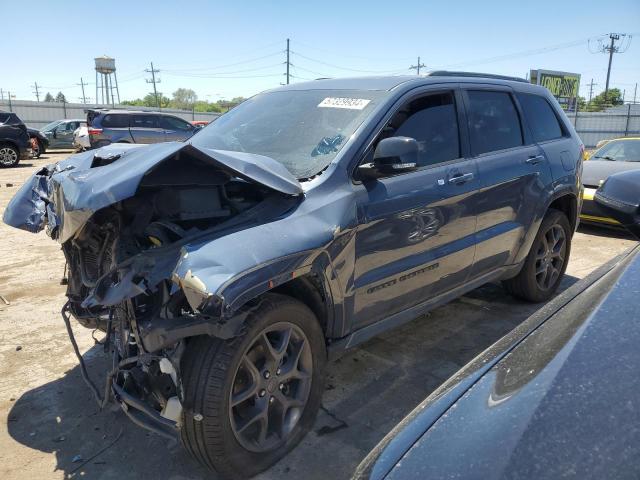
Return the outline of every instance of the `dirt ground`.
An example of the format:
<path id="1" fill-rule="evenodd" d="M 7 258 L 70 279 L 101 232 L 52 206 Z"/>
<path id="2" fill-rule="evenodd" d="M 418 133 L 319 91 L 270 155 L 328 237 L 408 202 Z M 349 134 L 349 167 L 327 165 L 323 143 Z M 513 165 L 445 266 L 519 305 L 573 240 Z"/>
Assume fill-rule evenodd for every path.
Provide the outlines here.
<path id="1" fill-rule="evenodd" d="M 214 478 L 189 458 L 179 445 L 147 432 L 129 422 L 116 406 L 99 412 L 81 377 L 59 313 L 66 297 L 60 282 L 64 264 L 59 245 L 42 233 L 35 235 L 0 224 L 0 294 L 9 304 L 0 299 L 0 478 L 6 480 L 30 478 L 57 479 L 80 476 L 95 479 L 119 479 L 152 478 L 176 480 Z M 401 419 L 418 403 L 456 370 L 535 311 L 537 306 L 520 303 L 504 294 L 499 285 L 487 285 L 384 336 L 370 341 L 331 364 L 321 412 L 314 428 L 291 454 L 259 478 L 347 478 L 364 455 Z M 562 289 L 636 243 L 625 235 L 605 230 L 581 228 L 574 238 L 572 256 Z M 63 159 L 68 153 L 47 154 L 40 159 L 23 161 L 18 168 L 0 170 L 0 216 L 13 195 L 32 172 L 45 165 Z M 100 347 L 94 344 L 91 332 L 78 326 L 76 336 L 91 373 L 97 379 L 105 373 L 106 365 Z"/>

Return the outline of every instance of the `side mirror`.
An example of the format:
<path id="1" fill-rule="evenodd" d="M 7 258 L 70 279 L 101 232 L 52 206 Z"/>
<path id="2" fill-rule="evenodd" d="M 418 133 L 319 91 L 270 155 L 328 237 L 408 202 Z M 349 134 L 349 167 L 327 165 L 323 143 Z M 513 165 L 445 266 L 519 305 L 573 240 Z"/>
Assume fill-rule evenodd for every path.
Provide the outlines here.
<path id="1" fill-rule="evenodd" d="M 377 178 L 413 170 L 417 168 L 418 156 L 419 148 L 418 143 L 415 139 L 408 137 L 391 137 L 383 139 L 379 142 L 375 150 L 372 163 L 362 164 L 358 169 L 362 178 Z"/>
<path id="2" fill-rule="evenodd" d="M 53 129 L 51 133 L 53 138 L 57 138 L 57 129 Z"/>
<path id="3" fill-rule="evenodd" d="M 604 213 L 619 222 L 640 240 L 640 170 L 633 170 L 615 174 L 608 177 L 596 192 L 594 199 L 597 204 Z"/>

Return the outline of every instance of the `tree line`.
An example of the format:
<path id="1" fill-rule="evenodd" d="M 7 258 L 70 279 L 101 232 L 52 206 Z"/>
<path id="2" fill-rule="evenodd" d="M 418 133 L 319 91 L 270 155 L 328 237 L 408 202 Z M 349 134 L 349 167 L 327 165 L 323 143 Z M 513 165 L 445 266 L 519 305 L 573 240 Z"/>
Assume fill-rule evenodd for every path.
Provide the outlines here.
<path id="1" fill-rule="evenodd" d="M 159 91 L 157 101 L 154 92 L 148 93 L 145 97 L 132 100 L 125 100 L 120 103 L 123 105 L 153 107 L 168 108 L 187 110 L 193 110 L 197 112 L 224 112 L 244 101 L 244 97 L 235 97 L 230 100 L 219 100 L 215 102 L 211 102 L 204 100 L 199 100 L 197 95 L 193 89 L 180 88 L 173 92 L 171 99 L 160 92 Z M 68 101 L 62 92 L 58 92 L 55 97 L 48 91 L 44 98 L 44 102 L 51 102 L 68 103 Z"/>
<path id="2" fill-rule="evenodd" d="M 184 110 L 193 110 L 196 112 L 224 112 L 235 106 L 245 100 L 243 97 L 236 97 L 230 100 L 219 100 L 215 102 L 210 102 L 206 100 L 199 100 L 195 90 L 184 88 L 180 88 L 173 92 L 171 99 L 158 91 L 157 96 L 152 92 L 148 93 L 145 97 L 121 102 L 124 105 L 135 106 L 158 107 L 158 105 L 162 108 L 172 108 Z"/>

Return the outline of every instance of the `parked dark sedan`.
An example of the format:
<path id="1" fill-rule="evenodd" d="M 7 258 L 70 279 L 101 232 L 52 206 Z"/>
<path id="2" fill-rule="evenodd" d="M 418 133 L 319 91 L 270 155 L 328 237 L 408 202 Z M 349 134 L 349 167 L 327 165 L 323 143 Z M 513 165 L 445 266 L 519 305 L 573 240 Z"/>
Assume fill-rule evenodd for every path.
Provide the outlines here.
<path id="1" fill-rule="evenodd" d="M 599 479 L 639 479 L 640 439 L 640 315 L 637 308 L 637 296 L 640 289 L 640 245 L 613 260 L 570 288 L 476 358 L 433 393 L 381 441 L 357 469 L 354 479 L 445 479 L 562 478 Z M 596 193 L 596 200 L 606 215 L 614 217 L 636 235 L 640 236 L 640 170 L 612 175 Z"/>

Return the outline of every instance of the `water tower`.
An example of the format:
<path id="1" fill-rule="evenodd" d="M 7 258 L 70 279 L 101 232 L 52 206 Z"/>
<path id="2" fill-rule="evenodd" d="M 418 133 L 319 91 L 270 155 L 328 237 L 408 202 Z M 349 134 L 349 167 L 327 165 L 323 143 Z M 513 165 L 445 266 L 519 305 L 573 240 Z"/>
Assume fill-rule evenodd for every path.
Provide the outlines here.
<path id="1" fill-rule="evenodd" d="M 115 63 L 115 59 L 104 55 L 103 56 L 95 58 L 96 82 L 96 103 L 109 104 L 115 107 L 114 87 L 115 89 L 117 98 L 117 102 L 119 105 L 120 101 L 118 86 Z"/>

